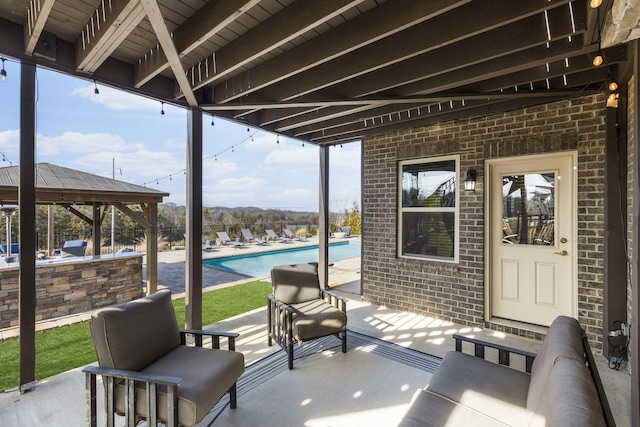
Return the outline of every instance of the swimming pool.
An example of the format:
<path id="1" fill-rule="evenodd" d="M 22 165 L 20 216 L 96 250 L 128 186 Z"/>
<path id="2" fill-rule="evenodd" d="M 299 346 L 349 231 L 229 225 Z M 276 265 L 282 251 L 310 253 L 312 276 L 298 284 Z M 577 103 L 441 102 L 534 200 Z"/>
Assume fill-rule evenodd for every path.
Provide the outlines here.
<path id="1" fill-rule="evenodd" d="M 255 254 L 205 260 L 203 264 L 207 266 L 254 277 L 266 276 L 270 274 L 271 267 L 277 265 L 294 264 L 299 263 L 318 262 L 318 245 L 305 247 L 286 249 Z M 329 245 L 329 261 L 332 262 L 344 259 L 360 256 L 361 252 L 361 242 L 342 242 Z"/>

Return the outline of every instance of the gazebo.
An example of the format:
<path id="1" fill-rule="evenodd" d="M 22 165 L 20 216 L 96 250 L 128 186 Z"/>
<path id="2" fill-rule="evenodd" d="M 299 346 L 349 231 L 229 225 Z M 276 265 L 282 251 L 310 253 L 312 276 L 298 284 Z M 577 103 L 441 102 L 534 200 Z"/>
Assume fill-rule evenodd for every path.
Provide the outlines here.
<path id="1" fill-rule="evenodd" d="M 59 205 L 91 226 L 93 238 L 93 255 L 101 255 L 101 227 L 109 206 L 112 206 L 144 228 L 146 239 L 147 268 L 146 285 L 147 293 L 154 293 L 157 287 L 157 213 L 158 205 L 168 193 L 121 181 L 47 163 L 35 164 L 36 204 L 52 206 Z M 19 201 L 18 193 L 19 183 L 19 166 L 0 167 L 0 205 L 17 205 Z M 93 214 L 89 217 L 79 210 L 78 206 L 90 206 Z M 54 246 L 51 224 L 48 231 L 49 250 Z M 143 215 L 133 211 L 130 207 L 134 205 L 141 206 Z M 36 267 L 29 264 L 23 267 Z"/>

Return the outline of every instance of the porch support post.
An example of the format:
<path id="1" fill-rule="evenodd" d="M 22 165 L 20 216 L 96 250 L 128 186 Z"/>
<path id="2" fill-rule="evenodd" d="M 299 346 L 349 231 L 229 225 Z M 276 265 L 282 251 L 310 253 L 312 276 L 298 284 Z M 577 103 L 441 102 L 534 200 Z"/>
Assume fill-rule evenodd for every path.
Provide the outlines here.
<path id="1" fill-rule="evenodd" d="M 638 288 L 640 284 L 640 265 L 638 254 L 640 247 L 640 139 L 640 40 L 631 41 L 631 56 L 633 63 L 634 87 L 632 96 L 633 102 L 631 107 L 633 128 L 631 129 L 633 137 L 633 171 L 632 192 L 631 196 L 633 201 L 632 230 L 632 246 L 633 254 L 631 262 L 631 312 L 630 349 L 629 368 L 631 372 L 631 425 L 636 426 L 640 425 L 640 383 L 639 379 L 640 369 L 639 345 L 640 335 L 639 327 L 640 305 L 640 293 Z"/>
<path id="2" fill-rule="evenodd" d="M 157 291 L 158 251 L 158 242 L 157 211 L 158 213 L 157 203 L 149 203 L 146 210 L 147 220 L 151 224 L 151 228 L 145 228 L 146 246 L 146 262 L 147 266 L 146 271 L 146 294 L 151 295 Z"/>
<path id="3" fill-rule="evenodd" d="M 328 289 L 328 266 L 329 258 L 328 254 L 329 240 L 329 146 L 325 145 L 319 147 L 319 169 L 320 173 L 319 180 L 319 227 L 318 231 L 319 235 L 319 262 L 318 269 L 320 285 L 323 289 Z"/>
<path id="4" fill-rule="evenodd" d="M 23 62 L 21 64 L 20 124 L 19 171 L 18 199 L 19 203 L 19 233 L 20 255 L 19 278 L 19 325 L 20 329 L 19 350 L 20 363 L 19 384 L 19 389 L 21 393 L 32 390 L 35 386 L 35 319 L 36 297 L 36 269 L 35 264 L 36 244 L 35 221 L 36 214 L 35 167 L 35 140 L 36 136 L 35 115 L 35 82 L 36 68 L 35 64 Z"/>
<path id="5" fill-rule="evenodd" d="M 202 145 L 203 141 L 202 132 L 202 111 L 191 108 L 188 112 L 187 119 L 188 123 L 187 152 L 186 231 L 186 240 L 185 286 L 186 296 L 185 300 L 186 308 L 186 327 L 192 329 L 202 329 L 202 248 L 201 244 L 202 230 Z"/>
<path id="6" fill-rule="evenodd" d="M 92 206 L 92 224 L 93 246 L 92 251 L 94 255 L 101 255 L 101 203 L 94 202 Z"/>
<path id="7" fill-rule="evenodd" d="M 605 182 L 604 201 L 604 296 L 602 341 L 604 355 L 609 354 L 608 333 L 615 321 L 627 322 L 627 261 L 626 250 L 627 240 L 626 229 L 627 207 L 626 197 L 627 193 L 627 133 L 626 114 L 627 108 L 626 95 L 627 85 L 620 84 L 620 103 L 619 108 L 606 108 Z"/>

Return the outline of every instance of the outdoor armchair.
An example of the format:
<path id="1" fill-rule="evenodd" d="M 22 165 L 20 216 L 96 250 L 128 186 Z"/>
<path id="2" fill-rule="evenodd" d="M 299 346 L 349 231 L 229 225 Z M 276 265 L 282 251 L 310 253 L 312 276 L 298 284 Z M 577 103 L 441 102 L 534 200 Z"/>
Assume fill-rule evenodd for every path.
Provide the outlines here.
<path id="1" fill-rule="evenodd" d="M 96 376 L 101 375 L 105 389 L 105 406 L 108 425 L 113 425 L 114 413 L 125 416 L 126 426 L 134 426 L 139 419 L 147 419 L 147 425 L 156 425 L 159 420 L 167 426 L 193 426 L 202 420 L 225 393 L 230 392 L 230 408 L 236 408 L 236 382 L 244 370 L 244 355 L 235 351 L 236 333 L 212 332 L 196 330 L 179 330 L 171 301 L 170 291 L 163 290 L 143 298 L 97 311 L 91 316 L 90 329 L 98 359 L 98 365 L 85 366 L 89 425 L 96 426 Z M 220 337 L 227 337 L 229 351 L 220 349 Z M 210 337 L 211 348 L 203 348 L 203 337 Z"/>
<path id="2" fill-rule="evenodd" d="M 330 335 L 335 335 L 342 340 L 342 352 L 347 353 L 347 330 L 346 299 L 320 288 L 317 263 L 274 266 L 271 271 L 273 294 L 267 296 L 268 302 L 267 322 L 268 326 L 268 345 L 271 346 L 273 341 L 279 344 L 288 354 L 288 368 L 293 370 L 294 350 L 294 342 L 299 343 Z"/>

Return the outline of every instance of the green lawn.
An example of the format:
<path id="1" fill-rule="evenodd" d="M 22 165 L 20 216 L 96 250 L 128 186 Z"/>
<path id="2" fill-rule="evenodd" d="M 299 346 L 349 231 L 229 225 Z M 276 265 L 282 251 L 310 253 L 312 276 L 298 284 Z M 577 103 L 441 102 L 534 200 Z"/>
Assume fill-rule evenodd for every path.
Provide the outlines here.
<path id="1" fill-rule="evenodd" d="M 44 331 L 36 333 L 36 379 L 38 380 L 94 362 L 96 357 L 87 322 L 80 323 Z M 271 293 L 271 283 L 257 281 L 203 293 L 203 325 L 208 325 L 219 321 L 266 305 L 266 295 Z M 17 387 L 19 380 L 19 343 L 17 338 L 0 343 L 0 391 Z M 185 310 L 184 297 L 173 301 L 174 307 L 179 326 L 185 324 Z"/>

